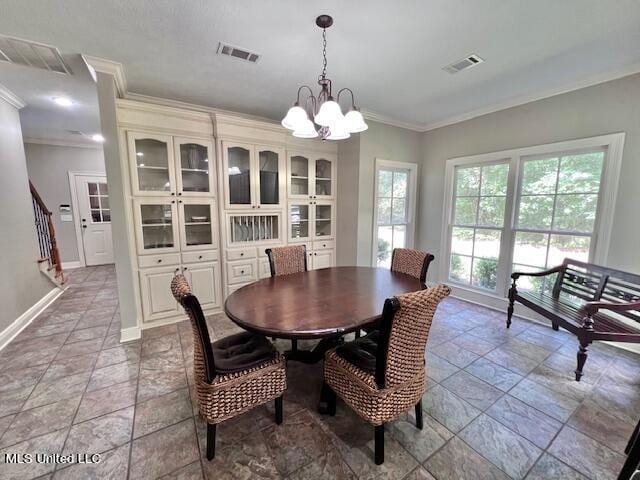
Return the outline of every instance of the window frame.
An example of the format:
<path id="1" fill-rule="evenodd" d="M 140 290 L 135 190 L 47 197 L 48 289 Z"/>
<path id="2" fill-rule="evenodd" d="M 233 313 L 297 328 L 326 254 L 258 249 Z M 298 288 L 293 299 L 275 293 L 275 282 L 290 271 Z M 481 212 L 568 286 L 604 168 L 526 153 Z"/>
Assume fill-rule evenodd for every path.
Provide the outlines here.
<path id="1" fill-rule="evenodd" d="M 379 198 L 378 193 L 379 170 L 399 170 L 408 171 L 409 177 L 407 187 L 406 220 L 405 244 L 406 248 L 413 248 L 415 240 L 415 225 L 417 197 L 417 180 L 418 164 L 414 163 L 393 161 L 375 157 L 374 174 L 373 213 L 371 263 L 372 267 L 377 267 L 377 251 L 378 229 L 378 202 Z"/>
<path id="2" fill-rule="evenodd" d="M 522 182 L 522 166 L 524 160 L 554 154 L 559 156 L 568 154 L 601 149 L 605 152 L 592 240 L 590 247 L 589 261 L 605 265 L 608 254 L 625 136 L 624 132 L 612 134 L 514 149 L 471 156 L 451 158 L 446 163 L 441 244 L 442 260 L 439 267 L 439 276 L 441 281 L 450 282 L 458 289 L 505 299 L 510 282 L 508 277 L 513 263 L 513 251 L 516 232 L 524 230 L 516 227 L 517 217 L 520 205 Z M 509 168 L 503 234 L 500 245 L 496 290 L 493 291 L 449 279 L 451 251 L 451 239 L 455 206 L 456 168 L 462 167 L 484 166 L 492 163 L 509 163 Z"/>

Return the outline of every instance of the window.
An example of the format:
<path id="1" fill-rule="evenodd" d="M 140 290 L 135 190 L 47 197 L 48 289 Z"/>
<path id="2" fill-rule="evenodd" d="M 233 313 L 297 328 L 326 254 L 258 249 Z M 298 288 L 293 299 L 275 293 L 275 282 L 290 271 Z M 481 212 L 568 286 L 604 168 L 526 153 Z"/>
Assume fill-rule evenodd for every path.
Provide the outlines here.
<path id="1" fill-rule="evenodd" d="M 446 222 L 443 239 L 446 262 L 441 267 L 441 276 L 454 283 L 504 296 L 510 283 L 511 271 L 540 271 L 561 264 L 565 257 L 604 264 L 608 247 L 624 134 L 614 134 L 605 136 L 451 160 L 447 164 Z M 553 278 L 523 277 L 519 282 L 520 288 L 548 291 L 552 288 Z"/>
<path id="2" fill-rule="evenodd" d="M 373 257 L 372 261 L 374 266 L 390 268 L 391 262 L 391 255 L 394 248 L 410 247 L 413 243 L 413 231 L 415 203 L 415 180 L 417 169 L 416 164 L 408 164 L 377 159 L 376 164 L 375 188 L 374 223 L 374 234 Z"/>
<path id="3" fill-rule="evenodd" d="M 103 183 L 90 182 L 87 183 L 89 196 L 89 201 L 91 212 L 91 223 L 106 223 L 110 222 L 110 211 L 107 184 Z"/>
<path id="4" fill-rule="evenodd" d="M 495 291 L 501 240 L 504 232 L 504 224 L 509 165 L 505 163 L 461 168 L 456 170 L 454 212 L 451 242 L 450 279 L 488 289 Z"/>
<path id="5" fill-rule="evenodd" d="M 540 158 L 523 158 L 518 197 L 512 271 L 538 271 L 558 265 L 567 257 L 583 261 L 589 261 L 592 242 L 596 226 L 596 216 L 605 154 L 604 150 L 564 155 L 553 155 Z M 551 290 L 553 278 L 524 277 L 520 285 L 524 288 L 543 290 Z"/>

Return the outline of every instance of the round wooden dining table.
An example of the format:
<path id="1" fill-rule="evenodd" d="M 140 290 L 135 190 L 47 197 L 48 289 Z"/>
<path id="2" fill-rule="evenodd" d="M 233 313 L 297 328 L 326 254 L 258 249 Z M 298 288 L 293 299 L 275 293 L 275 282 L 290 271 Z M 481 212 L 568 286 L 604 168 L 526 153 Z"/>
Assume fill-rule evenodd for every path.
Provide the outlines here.
<path id="1" fill-rule="evenodd" d="M 230 319 L 245 330 L 276 338 L 290 339 L 294 341 L 294 349 L 287 354 L 288 359 L 299 360 L 308 363 L 319 361 L 327 349 L 346 333 L 359 332 L 362 328 L 374 325 L 380 319 L 385 299 L 404 293 L 420 290 L 423 286 L 419 279 L 382 268 L 360 267 L 334 267 L 263 279 L 238 289 L 229 296 L 225 303 L 225 312 Z M 323 340 L 311 351 L 298 351 L 295 346 L 298 339 L 318 339 Z"/>

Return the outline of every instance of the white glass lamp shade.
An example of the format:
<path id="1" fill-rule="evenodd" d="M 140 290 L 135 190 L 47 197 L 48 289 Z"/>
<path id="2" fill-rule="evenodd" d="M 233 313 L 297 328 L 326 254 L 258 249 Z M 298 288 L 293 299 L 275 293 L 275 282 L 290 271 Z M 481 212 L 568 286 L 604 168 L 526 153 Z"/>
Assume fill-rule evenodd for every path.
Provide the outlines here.
<path id="1" fill-rule="evenodd" d="M 303 108 L 297 105 L 295 105 L 289 109 L 285 117 L 281 122 L 282 126 L 290 130 L 295 130 L 299 128 L 304 122 L 308 120 L 307 114 Z"/>
<path id="2" fill-rule="evenodd" d="M 325 138 L 328 140 L 341 140 L 349 138 L 350 134 L 346 120 L 344 118 L 329 127 L 331 133 Z"/>
<path id="3" fill-rule="evenodd" d="M 368 129 L 368 126 L 364 120 L 362 113 L 355 109 L 348 112 L 345 116 L 345 121 L 347 128 L 349 132 L 354 133 L 362 132 Z"/>
<path id="4" fill-rule="evenodd" d="M 319 112 L 315 115 L 314 119 L 316 124 L 323 126 L 331 126 L 345 118 L 338 103 L 333 100 L 326 100 L 321 106 Z"/>
<path id="5" fill-rule="evenodd" d="M 318 132 L 316 130 L 313 122 L 307 118 L 305 121 L 301 122 L 298 126 L 293 132 L 293 136 L 300 138 L 315 138 L 318 136 Z"/>

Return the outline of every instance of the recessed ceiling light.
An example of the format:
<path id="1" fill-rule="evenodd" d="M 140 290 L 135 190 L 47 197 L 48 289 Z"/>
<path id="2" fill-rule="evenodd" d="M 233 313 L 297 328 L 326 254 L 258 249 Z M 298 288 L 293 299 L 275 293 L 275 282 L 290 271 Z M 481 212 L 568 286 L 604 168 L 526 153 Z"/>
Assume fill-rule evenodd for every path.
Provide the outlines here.
<path id="1" fill-rule="evenodd" d="M 91 139 L 96 142 L 100 142 L 100 143 L 104 142 L 105 139 L 104 138 L 101 134 L 95 134 L 91 136 Z"/>
<path id="2" fill-rule="evenodd" d="M 52 99 L 57 105 L 65 107 L 69 107 L 73 105 L 74 102 L 69 98 L 67 97 L 61 96 L 63 97 L 53 97 L 53 99 Z"/>

